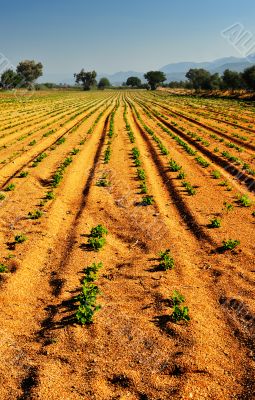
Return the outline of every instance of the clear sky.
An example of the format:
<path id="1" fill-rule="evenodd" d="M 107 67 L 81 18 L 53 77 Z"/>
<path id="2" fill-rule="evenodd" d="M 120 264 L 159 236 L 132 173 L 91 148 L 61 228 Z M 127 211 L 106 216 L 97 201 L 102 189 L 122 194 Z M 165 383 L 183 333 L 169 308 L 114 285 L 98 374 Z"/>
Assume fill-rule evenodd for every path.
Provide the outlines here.
<path id="1" fill-rule="evenodd" d="M 40 61 L 44 64 L 46 72 L 55 73 L 76 72 L 82 67 L 108 73 L 131 70 L 142 71 L 159 68 L 169 63 L 181 61 L 204 61 L 232 55 L 240 56 L 236 50 L 221 36 L 220 32 L 232 24 L 239 22 L 255 35 L 255 0 L 215 0 L 211 1 L 203 0 L 61 0 L 18 0 L 6 1 L 0 0 L 0 51 L 14 64 L 23 59 L 34 59 Z"/>

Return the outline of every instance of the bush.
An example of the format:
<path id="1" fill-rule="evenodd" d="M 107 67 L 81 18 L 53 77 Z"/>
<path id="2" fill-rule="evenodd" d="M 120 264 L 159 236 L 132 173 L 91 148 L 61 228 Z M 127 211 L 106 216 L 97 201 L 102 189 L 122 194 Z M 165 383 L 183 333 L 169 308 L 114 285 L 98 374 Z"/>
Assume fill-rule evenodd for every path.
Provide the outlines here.
<path id="1" fill-rule="evenodd" d="M 221 221 L 220 219 L 215 217 L 216 218 L 211 219 L 210 222 L 209 227 L 212 228 L 219 228 L 221 225 Z"/>

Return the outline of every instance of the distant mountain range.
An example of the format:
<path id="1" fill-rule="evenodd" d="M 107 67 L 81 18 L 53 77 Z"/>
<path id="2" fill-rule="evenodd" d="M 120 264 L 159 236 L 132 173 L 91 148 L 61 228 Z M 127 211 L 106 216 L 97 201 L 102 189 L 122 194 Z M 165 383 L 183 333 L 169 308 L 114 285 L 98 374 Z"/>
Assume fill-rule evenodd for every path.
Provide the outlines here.
<path id="1" fill-rule="evenodd" d="M 225 69 L 230 69 L 234 71 L 240 72 L 251 65 L 255 64 L 255 53 L 246 58 L 230 57 L 222 58 L 209 62 L 181 62 L 168 64 L 159 69 L 165 73 L 168 81 L 177 81 L 184 80 L 186 72 L 191 68 L 203 68 L 213 73 L 223 73 Z M 140 78 L 144 82 L 144 73 L 135 71 L 122 71 L 112 74 L 102 73 L 98 73 L 97 79 L 103 77 L 107 77 L 113 85 L 121 85 L 130 76 L 135 76 Z M 74 82 L 73 73 L 67 74 L 69 73 L 61 74 L 57 73 L 53 74 L 47 73 L 40 79 L 40 82 L 49 82 L 73 84 Z"/>

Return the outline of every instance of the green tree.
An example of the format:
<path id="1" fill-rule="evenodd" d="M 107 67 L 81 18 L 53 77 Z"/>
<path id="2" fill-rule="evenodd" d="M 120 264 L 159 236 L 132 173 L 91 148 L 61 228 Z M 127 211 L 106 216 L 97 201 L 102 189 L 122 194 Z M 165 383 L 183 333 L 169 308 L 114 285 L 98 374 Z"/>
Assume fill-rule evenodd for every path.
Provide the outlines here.
<path id="1" fill-rule="evenodd" d="M 250 67 L 245 69 L 243 73 L 242 72 L 242 77 L 246 85 L 247 85 L 248 89 L 255 90 L 255 65 L 254 65 Z"/>
<path id="2" fill-rule="evenodd" d="M 223 74 L 222 79 L 223 83 L 223 87 L 233 90 L 235 89 L 239 89 L 245 86 L 242 78 L 242 76 L 240 73 L 226 69 Z"/>
<path id="3" fill-rule="evenodd" d="M 132 76 L 128 78 L 126 82 L 126 85 L 129 86 L 135 87 L 139 87 L 141 86 L 141 82 L 140 78 Z"/>
<path id="4" fill-rule="evenodd" d="M 144 77 L 148 82 L 148 83 L 150 86 L 151 90 L 154 90 L 162 83 L 167 79 L 164 73 L 160 71 L 150 71 L 145 74 L 144 73 Z"/>
<path id="5" fill-rule="evenodd" d="M 186 77 L 190 82 L 193 88 L 197 90 L 203 89 L 207 90 L 218 89 L 221 87 L 222 83 L 221 79 L 218 73 L 212 74 L 208 71 L 204 69 L 191 69 L 186 73 Z"/>
<path id="6" fill-rule="evenodd" d="M 34 83 L 35 80 L 41 76 L 42 76 L 43 72 L 43 66 L 41 62 L 37 63 L 33 60 L 24 60 L 26 61 L 21 61 L 18 65 L 16 69 L 18 76 L 19 74 L 20 80 L 20 85 L 24 86 L 28 86 Z"/>
<path id="7" fill-rule="evenodd" d="M 1 78 L 1 86 L 6 89 L 12 89 L 17 86 L 20 80 L 20 78 L 19 76 L 16 72 L 11 69 L 8 69 L 2 73 Z"/>
<path id="8" fill-rule="evenodd" d="M 96 78 L 97 74 L 94 70 L 89 72 L 85 72 L 83 68 L 79 73 L 76 74 L 75 72 L 74 76 L 77 84 L 81 82 L 82 85 L 84 90 L 89 90 L 94 86 L 96 85 Z"/>
<path id="9" fill-rule="evenodd" d="M 110 87 L 111 86 L 110 82 L 106 77 L 102 77 L 99 82 L 98 85 L 98 89 L 104 90 L 106 87 Z"/>

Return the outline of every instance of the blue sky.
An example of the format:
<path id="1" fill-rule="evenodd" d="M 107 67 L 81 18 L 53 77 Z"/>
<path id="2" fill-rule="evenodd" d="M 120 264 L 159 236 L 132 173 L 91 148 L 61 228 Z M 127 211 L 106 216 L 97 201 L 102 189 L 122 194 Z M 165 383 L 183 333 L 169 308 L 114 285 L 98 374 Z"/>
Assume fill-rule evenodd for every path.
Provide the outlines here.
<path id="1" fill-rule="evenodd" d="M 82 67 L 108 73 L 124 70 L 146 71 L 152 69 L 157 69 L 169 63 L 181 61 L 203 61 L 232 55 L 240 56 L 236 50 L 221 36 L 220 31 L 237 22 L 243 23 L 244 27 L 255 35 L 254 19 L 255 15 L 255 0 L 215 0 L 211 1 L 201 0 L 109 0 L 105 1 L 93 0 L 45 0 L 41 1 L 31 0 L 14 0 L 10 2 L 0 0 L 1 21 L 0 26 L 0 51 L 15 65 L 20 59 L 36 59 L 44 64 L 46 72 L 55 73 L 59 72 L 63 73 L 76 72 Z"/>

